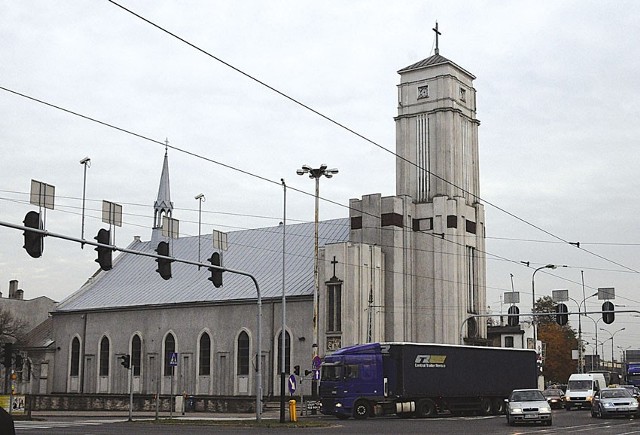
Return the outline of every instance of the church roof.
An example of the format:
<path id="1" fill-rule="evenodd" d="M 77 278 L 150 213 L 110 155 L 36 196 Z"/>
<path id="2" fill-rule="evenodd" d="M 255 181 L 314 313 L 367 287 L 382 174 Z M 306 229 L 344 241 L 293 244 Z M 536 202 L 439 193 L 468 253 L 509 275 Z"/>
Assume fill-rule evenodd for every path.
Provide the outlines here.
<path id="1" fill-rule="evenodd" d="M 157 266 L 155 258 L 129 253 L 122 253 L 114 259 L 112 270 L 104 272 L 100 270 L 77 291 L 59 304 L 56 311 L 61 312 L 179 304 L 184 303 L 211 302 L 256 299 L 257 295 L 253 281 L 248 277 L 228 272 L 223 273 L 223 286 L 216 289 L 208 279 L 211 275 L 207 268 L 181 263 L 172 262 L 172 279 L 165 280 L 156 272 Z M 228 232 L 228 250 L 221 252 L 223 267 L 249 273 L 256 278 L 263 298 L 282 297 L 282 226 Z M 313 265 L 314 261 L 314 222 L 286 226 L 285 284 L 287 296 L 312 295 L 314 287 Z M 347 241 L 349 237 L 350 227 L 348 218 L 319 222 L 319 246 Z M 170 240 L 172 257 L 198 262 L 198 235 Z M 200 245 L 200 263 L 207 263 L 213 251 L 212 235 L 202 235 Z M 136 241 L 127 248 L 131 250 L 153 253 L 156 247 L 150 242 Z"/>
<path id="2" fill-rule="evenodd" d="M 458 65 L 443 56 L 436 54 L 399 70 L 398 73 L 400 74 L 411 71 L 434 66 L 448 63 L 454 66 L 468 75 L 473 79 L 477 78 L 476 77 Z"/>

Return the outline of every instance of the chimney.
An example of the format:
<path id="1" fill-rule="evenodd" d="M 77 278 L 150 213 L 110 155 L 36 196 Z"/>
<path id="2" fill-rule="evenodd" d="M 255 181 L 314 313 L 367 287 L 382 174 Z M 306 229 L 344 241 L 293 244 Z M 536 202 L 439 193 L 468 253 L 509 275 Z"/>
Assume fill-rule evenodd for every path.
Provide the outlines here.
<path id="1" fill-rule="evenodd" d="M 8 297 L 11 299 L 17 298 L 16 297 L 16 293 L 18 289 L 18 280 L 10 280 L 9 285 L 9 293 Z"/>
<path id="2" fill-rule="evenodd" d="M 15 293 L 15 299 L 22 300 L 23 300 L 24 291 L 21 289 L 17 289 Z"/>

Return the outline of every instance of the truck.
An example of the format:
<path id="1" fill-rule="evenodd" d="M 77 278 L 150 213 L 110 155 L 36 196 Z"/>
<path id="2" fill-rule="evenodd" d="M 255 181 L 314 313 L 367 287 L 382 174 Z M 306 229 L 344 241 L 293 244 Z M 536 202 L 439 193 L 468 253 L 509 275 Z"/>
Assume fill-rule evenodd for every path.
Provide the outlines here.
<path id="1" fill-rule="evenodd" d="M 537 371 L 535 350 L 422 343 L 370 343 L 342 348 L 325 357 L 322 363 L 319 391 L 322 414 L 335 416 L 340 419 L 354 418 L 363 419 L 369 417 L 394 414 L 401 417 L 432 417 L 444 413 L 458 415 L 466 413 L 478 413 L 484 415 L 496 415 L 505 413 L 505 401 L 513 389 L 537 389 Z"/>
<path id="2" fill-rule="evenodd" d="M 640 387 L 640 350 L 631 350 L 627 349 L 625 352 L 625 374 L 626 384 L 635 386 Z"/>

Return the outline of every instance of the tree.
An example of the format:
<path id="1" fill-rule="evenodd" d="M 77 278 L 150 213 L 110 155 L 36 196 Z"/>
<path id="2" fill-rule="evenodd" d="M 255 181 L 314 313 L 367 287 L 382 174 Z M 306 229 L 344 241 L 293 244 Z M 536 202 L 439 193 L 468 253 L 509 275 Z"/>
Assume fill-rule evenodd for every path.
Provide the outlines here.
<path id="1" fill-rule="evenodd" d="M 5 308 L 0 308 L 0 343 L 15 342 L 23 338 L 27 332 L 27 322 L 20 318 L 15 317 L 11 311 Z"/>
<path id="2" fill-rule="evenodd" d="M 572 359 L 572 349 L 577 349 L 578 344 L 575 331 L 569 325 L 561 326 L 555 322 L 555 314 L 551 314 L 548 316 L 538 316 L 538 339 L 544 343 L 544 353 L 543 374 L 547 380 L 562 383 L 566 383 L 570 374 L 576 372 L 577 362 Z M 535 311 L 542 313 L 555 313 L 555 307 L 556 305 L 549 296 L 544 296 L 536 301 Z"/>

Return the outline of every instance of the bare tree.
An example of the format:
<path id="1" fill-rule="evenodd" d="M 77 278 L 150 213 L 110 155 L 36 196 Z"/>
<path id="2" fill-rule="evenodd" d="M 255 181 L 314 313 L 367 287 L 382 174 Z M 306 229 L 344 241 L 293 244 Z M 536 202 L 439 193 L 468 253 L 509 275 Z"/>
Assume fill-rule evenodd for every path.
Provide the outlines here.
<path id="1" fill-rule="evenodd" d="M 27 323 L 23 318 L 18 318 L 9 310 L 5 308 L 0 308 L 0 343 L 15 342 L 23 338 L 27 331 Z"/>

